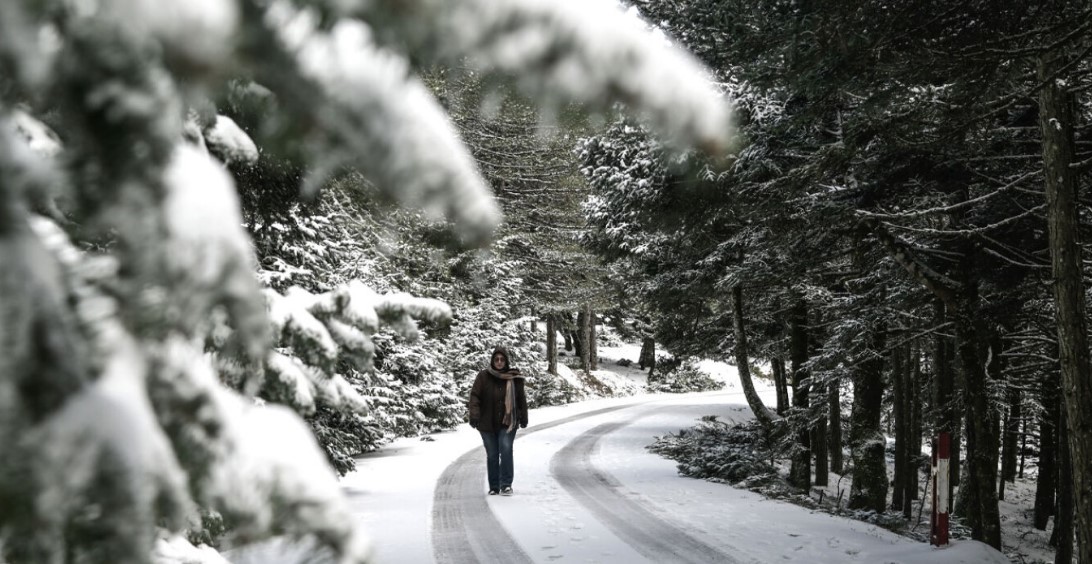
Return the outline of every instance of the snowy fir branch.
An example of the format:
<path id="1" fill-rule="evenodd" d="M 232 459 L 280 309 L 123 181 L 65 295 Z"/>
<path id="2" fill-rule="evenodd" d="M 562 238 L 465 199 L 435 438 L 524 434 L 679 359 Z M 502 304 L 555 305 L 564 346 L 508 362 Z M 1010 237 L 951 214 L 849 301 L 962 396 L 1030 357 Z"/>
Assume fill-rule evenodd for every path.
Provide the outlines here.
<path id="1" fill-rule="evenodd" d="M 731 112 L 695 58 L 653 35 L 647 25 L 606 0 L 521 1 L 517 0 L 385 0 L 361 3 L 353 12 L 372 25 L 384 42 L 408 42 L 430 60 L 449 65 L 468 64 L 486 79 L 511 77 L 523 93 L 538 101 L 546 111 L 555 115 L 563 104 L 576 101 L 595 111 L 610 113 L 613 102 L 622 102 L 648 119 L 657 131 L 688 146 L 697 146 L 717 155 L 735 143 Z"/>

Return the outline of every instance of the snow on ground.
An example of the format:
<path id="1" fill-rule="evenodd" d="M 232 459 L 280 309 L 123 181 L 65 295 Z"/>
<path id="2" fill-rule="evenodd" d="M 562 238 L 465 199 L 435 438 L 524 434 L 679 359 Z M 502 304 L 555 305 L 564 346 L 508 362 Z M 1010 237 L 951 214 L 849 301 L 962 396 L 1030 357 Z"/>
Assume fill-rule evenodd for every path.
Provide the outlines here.
<path id="1" fill-rule="evenodd" d="M 516 496 L 491 498 L 487 501 L 498 518 L 534 561 L 637 562 L 649 561 L 621 539 L 557 482 L 550 470 L 550 462 L 559 449 L 589 429 L 616 420 L 623 426 L 602 438 L 592 459 L 595 467 L 611 474 L 625 493 L 660 518 L 676 523 L 744 562 L 795 562 L 976 563 L 1009 562 L 1003 555 L 976 541 L 959 541 L 941 550 L 897 535 L 873 525 L 813 511 L 720 484 L 682 477 L 675 471 L 675 463 L 644 450 L 654 437 L 690 426 L 702 415 L 717 414 L 721 420 L 736 421 L 750 418 L 732 366 L 705 364 L 703 368 L 728 382 L 725 390 L 700 394 L 631 396 L 596 400 L 532 410 L 529 429 L 570 417 L 574 420 L 516 437 Z M 358 469 L 341 480 L 357 522 L 373 538 L 375 563 L 434 562 L 430 535 L 433 497 L 439 475 L 459 456 L 482 447 L 478 433 L 467 426 L 423 439 L 404 438 L 379 451 L 357 458 Z M 228 553 L 235 564 L 276 564 L 303 561 L 282 545 L 272 553 L 253 550 Z M 603 348 L 600 369 L 620 378 L 639 380 L 642 372 L 616 365 L 617 358 L 636 359 L 636 350 Z M 766 381 L 755 381 L 768 405 L 773 401 L 773 391 Z"/>
<path id="2" fill-rule="evenodd" d="M 946 549 L 934 549 L 925 544 L 907 539 L 871 524 L 807 510 L 790 503 L 766 499 L 758 494 L 707 481 L 679 477 L 674 462 L 650 453 L 640 454 L 650 437 L 678 425 L 679 411 L 666 411 L 643 418 L 606 438 L 603 442 L 598 460 L 600 467 L 609 469 L 627 490 L 637 492 L 655 508 L 690 530 L 700 531 L 737 549 L 735 556 L 743 561 L 761 563 L 778 562 L 827 563 L 1008 562 L 999 554 L 978 542 L 959 542 Z M 738 394 L 709 393 L 688 401 L 691 422 L 707 414 L 717 415 L 721 421 L 739 422 L 751 419 L 752 415 Z"/>
<path id="3" fill-rule="evenodd" d="M 1005 500 L 999 501 L 1002 523 L 1002 541 L 1006 552 L 1014 562 L 1033 564 L 1045 564 L 1054 562 L 1055 549 L 1049 545 L 1054 518 L 1044 531 L 1036 530 L 1033 525 L 1033 511 L 1036 487 L 1036 468 L 1030 470 L 1026 477 L 1016 479 L 1015 483 L 1008 483 L 1005 487 Z"/>

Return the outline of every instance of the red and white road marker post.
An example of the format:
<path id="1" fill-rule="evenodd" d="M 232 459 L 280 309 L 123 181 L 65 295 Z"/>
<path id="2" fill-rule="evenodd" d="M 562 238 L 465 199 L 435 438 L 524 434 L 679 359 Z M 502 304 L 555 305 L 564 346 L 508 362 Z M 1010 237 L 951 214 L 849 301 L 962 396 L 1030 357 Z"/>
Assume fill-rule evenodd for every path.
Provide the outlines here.
<path id="1" fill-rule="evenodd" d="M 933 489 L 930 543 L 935 546 L 946 546 L 949 542 L 949 519 L 950 497 L 949 477 L 950 465 L 950 434 L 946 432 L 940 432 L 933 449 L 932 458 Z"/>

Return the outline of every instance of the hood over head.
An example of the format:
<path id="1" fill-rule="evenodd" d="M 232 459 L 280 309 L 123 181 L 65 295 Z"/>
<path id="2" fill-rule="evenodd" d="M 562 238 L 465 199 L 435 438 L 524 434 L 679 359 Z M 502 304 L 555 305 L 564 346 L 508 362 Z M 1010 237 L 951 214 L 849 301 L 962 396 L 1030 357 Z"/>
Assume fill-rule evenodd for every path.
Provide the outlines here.
<path id="1" fill-rule="evenodd" d="M 492 367 L 492 361 L 495 356 L 499 354 L 503 356 L 504 360 L 504 366 L 503 370 L 507 370 L 511 368 L 510 359 L 509 355 L 506 349 L 501 346 L 497 346 L 494 350 L 490 356 L 489 366 Z"/>

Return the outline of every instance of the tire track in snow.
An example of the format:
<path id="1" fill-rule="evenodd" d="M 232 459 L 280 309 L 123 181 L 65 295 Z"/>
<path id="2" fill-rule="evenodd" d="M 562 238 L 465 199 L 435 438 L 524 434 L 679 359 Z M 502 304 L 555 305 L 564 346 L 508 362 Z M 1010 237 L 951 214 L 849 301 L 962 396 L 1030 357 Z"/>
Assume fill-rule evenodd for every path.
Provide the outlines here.
<path id="1" fill-rule="evenodd" d="M 625 421 L 608 423 L 595 427 L 579 436 L 557 452 L 551 460 L 550 471 L 562 486 L 616 535 L 634 549 L 654 562 L 704 563 L 738 563 L 739 561 L 687 533 L 673 524 L 657 516 L 621 491 L 621 486 L 613 476 L 596 468 L 592 463 L 591 458 L 601 438 L 632 422 L 636 417 Z"/>
<path id="2" fill-rule="evenodd" d="M 475 563 L 510 562 L 516 564 L 532 563 L 531 559 L 505 531 L 488 506 L 481 484 L 480 453 L 475 450 L 463 455 L 447 468 L 440 477 L 435 490 L 432 515 L 433 525 L 432 537 L 434 557 L 438 563 Z"/>
<path id="3" fill-rule="evenodd" d="M 534 562 L 512 537 L 492 512 L 483 489 L 482 453 L 480 447 L 465 453 L 448 466 L 441 475 L 434 491 L 432 515 L 432 541 L 434 558 L 438 564 L 475 564 L 501 562 L 527 564 Z M 638 402 L 595 410 L 520 430 L 520 436 L 596 415 L 640 405 Z"/>

